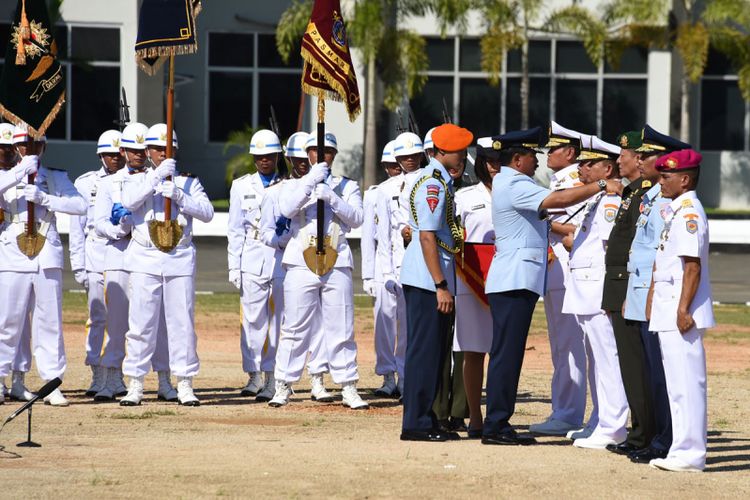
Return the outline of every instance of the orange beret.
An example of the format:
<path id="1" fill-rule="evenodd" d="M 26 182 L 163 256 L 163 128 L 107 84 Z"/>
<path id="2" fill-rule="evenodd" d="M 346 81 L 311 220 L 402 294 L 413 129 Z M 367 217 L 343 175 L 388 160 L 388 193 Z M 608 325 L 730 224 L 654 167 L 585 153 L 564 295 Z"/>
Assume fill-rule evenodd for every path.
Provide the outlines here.
<path id="1" fill-rule="evenodd" d="M 472 144 L 474 136 L 469 130 L 450 123 L 446 123 L 435 128 L 432 134 L 432 137 L 435 148 L 447 152 L 454 152 L 466 149 Z"/>

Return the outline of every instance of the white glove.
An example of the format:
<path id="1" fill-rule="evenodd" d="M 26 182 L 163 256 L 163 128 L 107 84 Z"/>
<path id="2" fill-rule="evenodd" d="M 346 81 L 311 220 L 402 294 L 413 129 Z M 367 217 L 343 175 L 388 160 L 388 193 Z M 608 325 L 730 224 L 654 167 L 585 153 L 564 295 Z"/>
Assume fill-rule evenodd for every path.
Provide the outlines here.
<path id="1" fill-rule="evenodd" d="M 132 216 L 130 215 L 124 215 L 120 218 L 119 225 L 120 227 L 123 231 L 128 232 L 132 230 L 133 226 Z"/>
<path id="2" fill-rule="evenodd" d="M 45 205 L 48 198 L 46 193 L 42 192 L 36 185 L 31 184 L 27 184 L 24 189 L 24 196 L 27 201 L 40 205 Z"/>
<path id="3" fill-rule="evenodd" d="M 327 184 L 321 183 L 316 185 L 314 191 L 315 197 L 319 200 L 325 201 L 330 204 L 332 201 L 335 195 L 331 188 Z"/>
<path id="4" fill-rule="evenodd" d="M 82 269 L 74 270 L 74 278 L 77 283 L 81 285 L 87 290 L 89 285 L 88 281 L 87 272 Z"/>
<path id="5" fill-rule="evenodd" d="M 20 163 L 16 166 L 13 169 L 16 179 L 20 181 L 23 177 L 37 173 L 38 168 L 39 164 L 39 157 L 36 155 L 28 155 L 23 157 Z"/>
<path id="6" fill-rule="evenodd" d="M 317 163 L 312 166 L 309 172 L 305 177 L 305 185 L 309 187 L 310 191 L 318 184 L 324 181 L 330 174 L 330 170 L 326 162 Z"/>
<path id="7" fill-rule="evenodd" d="M 229 270 L 229 282 L 234 285 L 237 289 L 241 289 L 241 271 L 238 269 L 231 269 L 233 270 Z"/>
<path id="8" fill-rule="evenodd" d="M 181 204 L 184 199 L 184 191 L 175 185 L 175 183 L 171 181 L 165 181 L 157 187 L 156 191 L 162 194 L 164 197 L 172 199 L 176 204 Z"/>
<path id="9" fill-rule="evenodd" d="M 160 165 L 151 171 L 151 180 L 152 186 L 156 186 L 160 182 L 170 176 L 174 176 L 176 169 L 176 160 L 169 158 L 163 161 Z"/>
<path id="10" fill-rule="evenodd" d="M 375 295 L 375 283 L 373 279 L 364 279 L 363 282 L 363 289 L 365 293 L 369 296 L 374 297 Z"/>
<path id="11" fill-rule="evenodd" d="M 384 286 L 388 292 L 396 296 L 400 295 L 399 283 L 393 275 L 384 275 Z"/>

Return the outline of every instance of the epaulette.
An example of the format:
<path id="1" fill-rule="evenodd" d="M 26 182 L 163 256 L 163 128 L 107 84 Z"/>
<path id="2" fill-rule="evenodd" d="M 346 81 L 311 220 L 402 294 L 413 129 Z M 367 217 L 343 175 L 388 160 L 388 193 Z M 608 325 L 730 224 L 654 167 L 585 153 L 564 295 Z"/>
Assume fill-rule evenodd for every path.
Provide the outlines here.
<path id="1" fill-rule="evenodd" d="M 433 169 L 432 177 L 436 179 L 442 179 L 442 175 L 440 171 L 436 169 L 434 171 Z"/>
<path id="2" fill-rule="evenodd" d="M 652 187 L 652 182 L 648 180 L 644 180 L 641 185 L 644 188 L 648 188 Z"/>
<path id="3" fill-rule="evenodd" d="M 682 202 L 681 206 L 684 208 L 688 208 L 693 207 L 693 204 L 691 200 L 689 199 L 684 199 Z"/>
<path id="4" fill-rule="evenodd" d="M 197 175 L 191 173 L 185 172 L 180 172 L 178 175 L 178 176 L 183 177 L 193 178 L 197 178 Z"/>
<path id="5" fill-rule="evenodd" d="M 574 171 L 569 174 L 569 175 L 572 179 L 576 179 L 579 178 L 579 173 L 578 171 Z"/>

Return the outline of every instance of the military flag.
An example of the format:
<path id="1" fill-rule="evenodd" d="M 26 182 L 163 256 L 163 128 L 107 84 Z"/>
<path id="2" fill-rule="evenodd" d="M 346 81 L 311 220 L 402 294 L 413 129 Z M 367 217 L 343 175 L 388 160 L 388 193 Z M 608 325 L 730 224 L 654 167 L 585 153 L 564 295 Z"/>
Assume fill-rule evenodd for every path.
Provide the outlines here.
<path id="1" fill-rule="evenodd" d="M 57 59 L 58 48 L 53 36 L 45 0 L 19 0 L 11 29 L 5 57 L 5 62 L 0 81 L 0 113 L 9 121 L 17 125 L 27 125 L 31 137 L 38 138 L 42 136 L 58 114 L 65 101 L 65 77 L 61 66 Z"/>
<path id="2" fill-rule="evenodd" d="M 465 242 L 463 250 L 462 257 L 456 268 L 457 275 L 472 292 L 476 298 L 489 307 L 488 299 L 485 293 L 485 284 L 490 265 L 493 259 L 495 251 L 494 244 L 474 243 Z"/>
<path id="3" fill-rule="evenodd" d="M 197 49 L 196 18 L 201 10 L 201 0 L 144 0 L 140 12 L 137 39 L 135 47 L 136 51 L 136 60 L 138 64 L 147 74 L 152 75 L 159 69 L 170 56 L 195 53 Z"/>

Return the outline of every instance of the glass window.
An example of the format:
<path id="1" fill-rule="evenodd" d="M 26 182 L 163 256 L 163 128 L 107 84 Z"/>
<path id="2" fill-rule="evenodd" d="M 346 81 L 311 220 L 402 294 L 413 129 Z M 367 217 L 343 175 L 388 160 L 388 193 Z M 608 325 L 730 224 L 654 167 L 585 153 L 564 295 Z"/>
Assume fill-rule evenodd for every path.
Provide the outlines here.
<path id="1" fill-rule="evenodd" d="M 68 31 L 67 26 L 63 25 L 55 26 L 54 32 L 55 42 L 58 48 L 58 54 L 61 59 L 69 59 L 68 48 Z M 119 52 L 116 61 L 119 62 Z"/>
<path id="2" fill-rule="evenodd" d="M 481 53 L 479 39 L 473 38 L 469 39 L 460 39 L 460 54 L 459 69 L 462 71 L 481 71 Z"/>
<path id="3" fill-rule="evenodd" d="M 729 59 L 724 54 L 710 47 L 706 67 L 703 75 L 729 75 L 737 73 L 733 68 Z"/>
<path id="4" fill-rule="evenodd" d="M 276 45 L 276 39 L 274 34 L 258 34 L 258 67 L 280 67 L 301 68 L 302 62 L 299 50 L 293 50 L 290 55 L 289 64 L 284 64 L 282 59 L 278 52 Z"/>
<path id="5" fill-rule="evenodd" d="M 546 128 L 550 118 L 550 80 L 547 78 L 530 78 L 529 113 L 529 126 L 531 127 L 539 125 Z M 517 130 L 521 129 L 521 115 L 520 78 L 508 78 L 506 90 L 506 122 L 505 127 L 506 131 Z"/>
<path id="6" fill-rule="evenodd" d="M 585 133 L 595 133 L 597 129 L 597 119 L 596 115 L 597 107 L 597 81 L 589 80 L 557 80 L 556 109 L 555 120 L 568 128 Z"/>
<path id="7" fill-rule="evenodd" d="M 118 67 L 104 67 L 85 65 L 74 65 L 72 69 L 72 89 L 70 89 L 72 118 L 71 135 L 71 140 L 96 140 L 103 130 L 114 128 L 113 120 L 118 118 L 118 110 L 120 83 L 120 71 Z M 61 121 L 59 117 L 55 121 Z"/>
<path id="8" fill-rule="evenodd" d="M 215 66 L 238 67 L 253 67 L 254 36 L 250 34 L 224 33 L 209 33 L 209 66 Z"/>
<path id="9" fill-rule="evenodd" d="M 637 79 L 620 80 L 614 79 L 605 79 L 603 93 L 602 126 L 602 137 L 606 142 L 614 143 L 618 135 L 625 131 L 642 129 L 646 121 L 647 91 L 647 85 L 645 80 Z"/>
<path id="10" fill-rule="evenodd" d="M 585 50 L 581 42 L 573 41 L 558 41 L 556 45 L 556 71 L 559 73 L 597 73 L 597 66 L 591 60 Z"/>
<path id="11" fill-rule="evenodd" d="M 412 109 L 421 131 L 425 132 L 432 127 L 443 123 L 443 99 L 444 99 L 449 113 L 452 113 L 453 105 L 453 77 L 429 77 L 428 81 L 423 89 L 422 93 L 411 100 L 411 105 Z M 404 121 L 407 119 L 404 115 Z"/>
<path id="12" fill-rule="evenodd" d="M 299 109 L 299 101 L 301 94 L 300 80 L 301 76 L 297 74 L 261 74 L 259 78 L 258 117 L 259 126 L 270 127 L 270 107 L 273 106 L 282 136 L 282 140 L 296 131 Z"/>
<path id="13" fill-rule="evenodd" d="M 429 61 L 429 69 L 432 71 L 454 71 L 454 38 L 448 38 L 444 39 L 436 38 L 427 38 L 427 43 L 426 50 Z"/>
<path id="14" fill-rule="evenodd" d="M 471 130 L 475 137 L 492 136 L 500 133 L 500 88 L 491 86 L 484 78 L 478 79 L 462 78 L 460 82 L 460 95 L 459 124 Z"/>
<path id="15" fill-rule="evenodd" d="M 605 58 L 604 72 L 609 73 L 644 74 L 648 72 L 648 49 L 641 47 L 628 47 L 623 52 L 617 64 L 613 66 L 609 64 Z"/>
<path id="16" fill-rule="evenodd" d="M 252 96 L 253 78 L 251 74 L 220 72 L 211 72 L 209 78 L 209 140 L 225 142 L 230 132 L 241 129 L 246 125 L 252 124 Z"/>
<path id="17" fill-rule="evenodd" d="M 90 61 L 94 60 L 99 61 L 118 62 L 120 59 L 120 30 L 109 28 L 73 27 L 71 32 L 72 46 L 72 57 L 77 60 Z"/>
<path id="18" fill-rule="evenodd" d="M 741 150 L 745 147 L 743 137 L 746 132 L 744 128 L 745 112 L 745 103 L 742 98 L 736 81 L 710 80 L 704 79 L 702 83 L 701 122 L 701 150 Z"/>
<path id="19" fill-rule="evenodd" d="M 531 41 L 529 44 L 529 73 L 550 73 L 550 56 L 551 52 L 550 41 Z M 515 49 L 507 53 L 507 71 L 513 73 L 521 73 L 521 49 Z"/>

